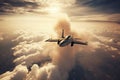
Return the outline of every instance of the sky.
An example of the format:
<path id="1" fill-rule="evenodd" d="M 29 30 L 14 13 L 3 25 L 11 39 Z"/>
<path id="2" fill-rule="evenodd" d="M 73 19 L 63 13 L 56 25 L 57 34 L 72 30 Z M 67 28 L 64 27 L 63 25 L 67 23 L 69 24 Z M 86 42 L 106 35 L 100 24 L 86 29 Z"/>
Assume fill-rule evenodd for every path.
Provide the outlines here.
<path id="1" fill-rule="evenodd" d="M 0 3 L 0 80 L 58 80 L 120 80 L 119 74 L 120 74 L 119 70 L 120 62 L 120 5 L 120 1 L 118 0 L 61 0 L 1 0 Z M 43 42 L 47 39 L 52 37 L 53 38 L 59 37 L 63 28 L 65 31 L 65 36 L 70 34 L 74 37 L 78 37 L 88 42 L 87 46 L 76 45 L 72 47 L 69 45 L 65 47 L 60 47 L 55 43 L 49 43 Z"/>
<path id="2" fill-rule="evenodd" d="M 34 28 L 37 28 L 37 30 L 39 26 L 48 26 L 52 23 L 53 26 L 55 22 L 55 21 L 59 19 L 60 17 L 64 17 L 66 14 L 72 22 L 106 22 L 119 23 L 120 21 L 119 15 L 120 17 L 119 11 L 120 13 L 119 7 L 120 9 L 119 2 L 120 4 L 119 0 L 114 0 L 116 1 L 110 0 L 66 0 L 68 1 L 60 0 L 1 0 L 0 3 L 0 24 L 2 27 L 2 29 L 9 30 L 8 27 L 12 28 L 12 30 L 15 28 L 21 27 L 24 28 L 24 26 L 30 27 L 33 28 L 33 26 L 35 26 Z M 47 24 L 45 25 L 46 22 L 44 21 L 47 21 Z M 41 22 L 41 24 L 38 23 Z M 30 25 L 28 24 L 31 23 Z"/>

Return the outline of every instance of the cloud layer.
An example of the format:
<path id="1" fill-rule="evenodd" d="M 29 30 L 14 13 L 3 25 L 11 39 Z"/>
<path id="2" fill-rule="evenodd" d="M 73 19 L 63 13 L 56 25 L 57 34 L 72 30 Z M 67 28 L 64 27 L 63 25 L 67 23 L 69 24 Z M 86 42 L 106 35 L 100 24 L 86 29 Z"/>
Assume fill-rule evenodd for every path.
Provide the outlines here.
<path id="1" fill-rule="evenodd" d="M 70 22 L 69 18 L 66 15 L 65 17 L 60 19 L 56 24 L 54 29 L 58 37 L 61 33 L 61 29 L 65 29 L 65 35 L 71 34 L 76 37 L 80 37 L 84 40 L 86 40 L 89 42 L 88 46 L 75 45 L 74 47 L 68 46 L 62 48 L 60 47 L 55 43 L 45 43 L 44 40 L 48 38 L 47 37 L 44 33 L 36 33 L 24 31 L 19 31 L 15 34 L 13 34 L 18 36 L 14 37 L 10 40 L 8 40 L 13 42 L 11 43 L 16 43 L 16 45 L 12 46 L 11 47 L 13 51 L 12 55 L 15 57 L 13 61 L 16 65 L 15 67 L 12 67 L 13 69 L 1 74 L 0 77 L 1 80 L 29 80 L 34 80 L 32 79 L 39 80 L 70 80 L 74 78 L 80 80 L 80 79 L 87 80 L 91 79 L 94 80 L 100 80 L 107 79 L 114 80 L 119 77 L 119 73 L 118 69 L 120 69 L 118 64 L 120 59 L 120 43 L 120 38 L 118 37 L 120 34 L 119 30 L 120 30 L 118 23 L 111 26 L 110 25 L 112 24 L 107 24 L 103 26 L 101 26 L 102 24 L 99 25 L 102 27 L 98 27 L 94 26 L 92 27 L 88 26 L 83 27 L 85 28 L 78 27 L 80 28 L 75 31 L 73 31 Z M 1 36 L 1 38 L 5 39 L 6 37 L 5 36 Z M 85 29 L 85 31 L 80 31 L 81 29 Z M 79 73 L 78 77 L 77 73 Z M 114 74 L 111 73 L 114 72 Z"/>

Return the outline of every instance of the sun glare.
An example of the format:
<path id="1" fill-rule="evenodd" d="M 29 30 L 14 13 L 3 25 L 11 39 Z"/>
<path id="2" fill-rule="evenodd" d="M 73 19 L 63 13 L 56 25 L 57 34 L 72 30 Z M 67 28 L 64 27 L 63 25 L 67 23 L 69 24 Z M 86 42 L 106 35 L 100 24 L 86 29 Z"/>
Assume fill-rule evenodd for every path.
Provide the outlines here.
<path id="1" fill-rule="evenodd" d="M 50 6 L 46 8 L 46 11 L 51 14 L 56 13 L 61 13 L 61 9 L 60 5 L 56 4 L 58 5 L 52 4 L 54 5 L 50 5 Z"/>
<path id="2" fill-rule="evenodd" d="M 53 7 L 49 7 L 48 10 L 49 13 L 59 13 L 60 11 L 60 7 L 59 7 L 51 6 Z"/>

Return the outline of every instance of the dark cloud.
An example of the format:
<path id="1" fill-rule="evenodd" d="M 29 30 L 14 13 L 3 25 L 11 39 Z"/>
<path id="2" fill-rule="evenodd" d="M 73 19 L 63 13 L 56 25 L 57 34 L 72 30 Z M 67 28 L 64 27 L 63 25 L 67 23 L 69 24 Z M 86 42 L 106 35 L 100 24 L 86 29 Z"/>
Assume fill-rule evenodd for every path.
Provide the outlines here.
<path id="1" fill-rule="evenodd" d="M 76 4 L 84 6 L 87 6 L 93 8 L 97 11 L 99 12 L 112 13 L 120 13 L 120 4 L 119 6 L 120 2 L 119 0 L 112 1 L 114 0 L 87 0 L 81 1 L 83 0 L 77 0 Z"/>
<path id="2" fill-rule="evenodd" d="M 12 53 L 14 52 L 10 49 L 17 44 L 15 43 L 14 42 L 13 44 L 12 39 L 14 39 L 15 35 L 13 37 L 12 34 L 8 33 L 10 34 L 6 33 L 2 33 L 2 35 L 3 39 L 1 40 L 0 41 L 0 60 L 1 58 L 0 63 L 0 74 L 9 70 L 9 71 L 12 70 L 15 65 L 13 62 L 14 58 L 15 58 Z"/>
<path id="3" fill-rule="evenodd" d="M 37 7 L 39 5 L 35 2 L 28 1 L 22 0 L 5 0 L 1 1 L 1 7 L 4 6 L 10 5 L 14 7 L 26 7 L 30 6 L 33 7 Z"/>
<path id="4" fill-rule="evenodd" d="M 38 7 L 39 6 L 37 2 L 34 2 L 22 0 L 1 0 L 0 3 L 0 8 L 1 6 L 0 10 L 0 14 L 5 14 L 16 13 L 20 13 L 21 10 L 24 10 L 22 11 L 27 11 L 27 9 L 34 9 Z M 19 8 L 21 9 L 20 11 Z M 17 11 L 16 12 L 16 10 L 17 10 Z"/>
<path id="5" fill-rule="evenodd" d="M 62 10 L 70 15 L 87 15 L 88 13 L 90 14 L 103 12 L 104 13 L 111 14 L 116 13 L 120 13 L 120 1 L 118 0 L 112 1 L 114 0 L 76 0 L 76 1 L 75 5 L 74 3 L 71 6 L 67 6 L 67 7 L 64 6 L 65 4 L 63 3 L 65 2 L 61 2 L 59 3 L 64 4 L 63 6 L 63 8 L 65 8 Z M 35 13 L 43 14 L 47 13 L 43 11 L 42 8 L 46 7 L 46 6 L 50 5 L 49 1 L 45 0 L 41 1 L 43 0 L 38 1 L 26 0 L 1 0 L 0 3 L 0 14 L 18 13 L 32 12 Z M 40 10 L 42 11 L 37 11 L 36 8 L 37 10 L 39 6 L 39 10 Z M 81 11 L 82 7 L 85 10 Z M 85 8 L 86 6 L 87 8 L 87 9 Z M 74 1 L 75 0 L 73 0 L 73 3 Z M 70 2 L 72 2 L 71 0 Z M 82 12 L 79 12 L 80 11 Z"/>

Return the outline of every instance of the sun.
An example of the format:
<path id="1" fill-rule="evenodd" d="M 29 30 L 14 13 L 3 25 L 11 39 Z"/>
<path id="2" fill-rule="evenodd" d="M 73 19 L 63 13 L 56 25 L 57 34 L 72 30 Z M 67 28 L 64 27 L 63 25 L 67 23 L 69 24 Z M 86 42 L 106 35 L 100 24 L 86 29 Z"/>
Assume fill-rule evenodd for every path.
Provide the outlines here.
<path id="1" fill-rule="evenodd" d="M 60 13 L 61 13 L 61 7 L 57 5 L 54 5 L 47 7 L 46 10 L 49 14 Z"/>
<path id="2" fill-rule="evenodd" d="M 51 13 L 59 13 L 60 11 L 60 7 L 54 6 L 50 7 L 49 6 L 48 12 Z"/>

